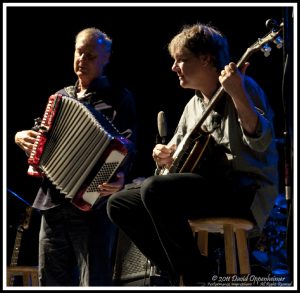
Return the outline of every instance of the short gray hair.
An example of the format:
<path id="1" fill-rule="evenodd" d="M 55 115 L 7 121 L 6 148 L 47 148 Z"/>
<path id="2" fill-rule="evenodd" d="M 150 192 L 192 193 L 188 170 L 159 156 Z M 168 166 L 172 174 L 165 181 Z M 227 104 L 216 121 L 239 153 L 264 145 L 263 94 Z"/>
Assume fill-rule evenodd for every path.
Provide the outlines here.
<path id="1" fill-rule="evenodd" d="M 96 40 L 99 44 L 104 44 L 102 45 L 106 47 L 106 51 L 109 52 L 111 52 L 112 41 L 110 37 L 105 33 L 99 29 L 94 27 L 92 27 L 84 29 L 77 34 L 75 40 L 76 43 L 77 41 L 77 39 L 82 35 L 87 35 Z"/>

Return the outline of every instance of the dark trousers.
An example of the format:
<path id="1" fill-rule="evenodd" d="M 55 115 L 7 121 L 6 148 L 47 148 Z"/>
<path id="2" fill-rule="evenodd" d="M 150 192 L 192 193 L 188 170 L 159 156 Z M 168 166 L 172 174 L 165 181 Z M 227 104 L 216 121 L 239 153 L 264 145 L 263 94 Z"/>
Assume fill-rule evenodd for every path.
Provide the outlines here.
<path id="1" fill-rule="evenodd" d="M 196 174 L 183 173 L 181 174 L 170 174 L 162 176 L 153 176 L 145 180 L 141 188 L 121 191 L 112 195 L 108 200 L 107 209 L 110 219 L 120 227 L 132 240 L 145 256 L 149 258 L 157 267 L 175 277 L 179 275 L 198 275 L 207 270 L 207 259 L 201 256 L 188 223 L 188 219 L 215 216 L 226 216 L 248 218 L 253 220 L 250 208 L 255 192 L 253 181 L 237 177 L 215 182 L 207 180 Z"/>
<path id="2" fill-rule="evenodd" d="M 40 286 L 109 286 L 113 285 L 112 279 L 115 250 L 115 244 L 117 232 L 117 228 L 109 219 L 107 215 L 105 202 L 98 210 L 94 210 L 90 212 L 82 212 L 69 202 L 56 207 L 42 212 L 42 216 L 39 245 L 39 262 Z"/>

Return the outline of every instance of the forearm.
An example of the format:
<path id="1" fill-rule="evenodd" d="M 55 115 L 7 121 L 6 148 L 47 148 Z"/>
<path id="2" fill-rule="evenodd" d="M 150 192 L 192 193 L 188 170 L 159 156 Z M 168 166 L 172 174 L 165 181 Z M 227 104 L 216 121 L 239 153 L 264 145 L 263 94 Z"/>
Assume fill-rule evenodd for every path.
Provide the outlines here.
<path id="1" fill-rule="evenodd" d="M 258 115 L 259 115 L 252 101 L 249 96 L 245 93 L 244 93 L 237 98 L 233 97 L 232 96 L 233 102 L 237 111 L 241 126 L 245 132 L 246 133 L 250 135 L 255 135 L 258 126 L 259 120 Z"/>

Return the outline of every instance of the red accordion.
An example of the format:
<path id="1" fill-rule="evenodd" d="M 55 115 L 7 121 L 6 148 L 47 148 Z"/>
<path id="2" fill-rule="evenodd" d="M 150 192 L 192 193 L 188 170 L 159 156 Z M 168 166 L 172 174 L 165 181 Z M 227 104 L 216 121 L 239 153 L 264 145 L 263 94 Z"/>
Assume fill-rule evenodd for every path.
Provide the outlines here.
<path id="1" fill-rule="evenodd" d="M 33 176 L 46 176 L 60 193 L 71 199 L 72 203 L 80 209 L 86 211 L 90 210 L 92 206 L 100 199 L 98 185 L 109 181 L 117 171 L 124 160 L 134 153 L 134 144 L 127 139 L 121 136 L 117 130 L 105 116 L 95 110 L 90 106 L 82 103 L 72 98 L 58 94 L 50 96 L 39 130 L 39 134 L 34 143 L 34 147 L 28 160 L 30 167 L 28 173 Z"/>

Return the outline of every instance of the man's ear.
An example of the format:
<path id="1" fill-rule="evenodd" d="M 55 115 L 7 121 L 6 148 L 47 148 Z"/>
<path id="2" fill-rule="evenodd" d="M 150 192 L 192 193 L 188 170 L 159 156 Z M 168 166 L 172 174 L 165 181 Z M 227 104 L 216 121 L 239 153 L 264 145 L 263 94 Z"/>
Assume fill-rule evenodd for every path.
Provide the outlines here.
<path id="1" fill-rule="evenodd" d="M 202 65 L 205 66 L 206 66 L 211 63 L 211 56 L 207 54 L 208 55 L 201 55 L 199 58 L 201 62 Z"/>

